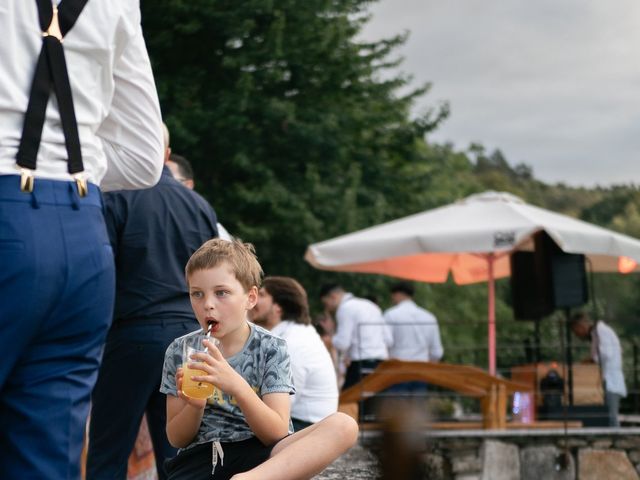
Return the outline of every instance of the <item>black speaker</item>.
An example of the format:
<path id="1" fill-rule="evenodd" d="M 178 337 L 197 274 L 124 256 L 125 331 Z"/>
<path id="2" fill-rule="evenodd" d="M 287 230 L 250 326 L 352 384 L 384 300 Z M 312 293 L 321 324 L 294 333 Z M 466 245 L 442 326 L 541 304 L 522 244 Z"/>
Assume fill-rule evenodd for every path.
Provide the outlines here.
<path id="1" fill-rule="evenodd" d="M 511 256 L 511 278 L 512 298 L 515 318 L 527 320 L 538 319 L 549 314 L 556 308 L 570 308 L 584 305 L 588 300 L 587 280 L 584 255 L 564 253 L 546 232 L 538 232 L 534 237 L 535 252 L 514 252 Z"/>
<path id="2" fill-rule="evenodd" d="M 588 300 L 588 293 L 587 280 L 584 255 L 578 254 L 569 254 L 562 252 L 561 253 L 552 255 L 551 268 L 553 295 L 553 303 L 556 308 L 568 308 L 577 307 L 585 304 Z"/>
<path id="3" fill-rule="evenodd" d="M 511 264 L 511 275 L 510 279 L 514 317 L 521 320 L 537 320 L 553 312 L 553 305 L 549 285 L 541 281 L 547 274 L 543 272 L 545 265 L 540 262 L 541 257 L 533 252 L 519 251 L 513 253 L 510 258 Z"/>

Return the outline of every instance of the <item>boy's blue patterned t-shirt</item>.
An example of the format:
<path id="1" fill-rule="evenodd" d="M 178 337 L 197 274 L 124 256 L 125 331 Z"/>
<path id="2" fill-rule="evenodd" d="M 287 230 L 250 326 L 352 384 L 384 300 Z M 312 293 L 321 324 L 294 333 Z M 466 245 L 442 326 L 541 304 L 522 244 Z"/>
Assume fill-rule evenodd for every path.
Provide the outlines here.
<path id="1" fill-rule="evenodd" d="M 247 382 L 261 399 L 267 393 L 295 393 L 290 364 L 290 360 L 285 341 L 259 326 L 249 323 L 251 330 L 250 335 L 241 351 L 226 360 Z M 187 448 L 210 441 L 233 442 L 245 440 L 254 436 L 234 398 L 218 388 L 214 386 L 214 395 L 208 399 L 204 414 L 196 438 Z M 175 376 L 176 371 L 182 364 L 182 354 L 185 338 L 203 334 L 201 329 L 174 340 L 166 350 L 160 391 L 168 395 L 177 396 Z M 290 421 L 289 433 L 294 432 Z"/>

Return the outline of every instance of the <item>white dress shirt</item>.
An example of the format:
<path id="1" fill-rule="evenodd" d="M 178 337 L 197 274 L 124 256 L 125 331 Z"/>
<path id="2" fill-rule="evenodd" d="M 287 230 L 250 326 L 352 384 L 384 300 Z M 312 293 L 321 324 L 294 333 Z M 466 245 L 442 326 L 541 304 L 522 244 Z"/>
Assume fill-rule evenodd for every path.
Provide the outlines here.
<path id="1" fill-rule="evenodd" d="M 388 347 L 392 342 L 391 332 L 386 324 L 381 311 L 379 307 L 371 301 L 353 296 L 351 293 L 345 293 L 336 311 L 337 330 L 332 340 L 335 348 L 348 354 L 350 360 L 376 359 L 383 360 L 388 358 Z"/>
<path id="2" fill-rule="evenodd" d="M 314 327 L 300 324 L 290 321 L 283 321 L 272 329 L 271 333 L 284 339 L 287 343 L 287 347 L 290 357 L 294 384 L 296 391 L 292 401 L 291 417 L 303 421 L 314 423 L 337 411 L 338 403 L 338 395 L 337 380 L 333 363 L 328 351 Z"/>
<path id="3" fill-rule="evenodd" d="M 392 358 L 408 361 L 438 361 L 444 353 L 436 317 L 426 310 L 418 306 L 411 300 L 407 298 L 385 312 L 384 317 L 393 332 L 393 343 L 388 354 Z"/>
<path id="4" fill-rule="evenodd" d="M 86 177 L 91 182 L 102 186 L 103 190 L 142 188 L 154 185 L 160 177 L 163 161 L 163 145 L 160 109 L 149 60 L 141 31 L 139 1 L 133 0 L 88 1 L 63 43 L 73 98 Z M 35 68 L 42 44 L 36 1 L 30 0 L 1 0 L 0 5 L 0 31 L 3 37 L 0 46 L 0 175 L 17 174 L 16 158 Z M 67 170 L 67 155 L 56 99 L 52 93 L 47 110 L 37 162 L 36 178 L 71 180 Z"/>
<path id="5" fill-rule="evenodd" d="M 616 334 L 611 327 L 602 321 L 598 321 L 591 332 L 591 351 L 592 359 L 600 364 L 601 369 L 607 392 L 614 393 L 626 398 L 627 392 L 622 369 L 622 352 L 620 342 Z"/>

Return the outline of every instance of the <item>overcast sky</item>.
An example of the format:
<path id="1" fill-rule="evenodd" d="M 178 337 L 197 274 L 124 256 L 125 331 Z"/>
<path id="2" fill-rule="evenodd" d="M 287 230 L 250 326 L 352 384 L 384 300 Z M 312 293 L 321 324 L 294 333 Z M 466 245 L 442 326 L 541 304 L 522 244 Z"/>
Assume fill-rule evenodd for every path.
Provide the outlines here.
<path id="1" fill-rule="evenodd" d="M 378 39 L 409 30 L 409 41 L 398 51 L 405 59 L 399 70 L 414 76 L 415 85 L 428 81 L 433 83 L 432 90 L 416 106 L 419 112 L 446 99 L 451 104 L 451 116 L 429 139 L 438 142 L 450 141 L 463 150 L 472 142 L 480 142 L 489 149 L 500 148 L 511 164 L 523 162 L 532 166 L 536 177 L 547 182 L 589 186 L 640 182 L 640 1 L 631 0 L 381 0 L 370 8 L 373 18 L 362 34 L 367 39 Z"/>

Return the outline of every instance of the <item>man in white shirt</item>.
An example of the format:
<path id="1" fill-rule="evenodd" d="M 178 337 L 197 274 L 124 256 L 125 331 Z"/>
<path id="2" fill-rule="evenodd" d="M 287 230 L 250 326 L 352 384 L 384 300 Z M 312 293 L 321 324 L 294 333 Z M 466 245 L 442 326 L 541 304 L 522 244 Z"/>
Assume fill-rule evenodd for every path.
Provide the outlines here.
<path id="1" fill-rule="evenodd" d="M 151 68 L 141 32 L 139 3 L 134 0 L 113 0 L 106 2 L 79 0 L 2 0 L 0 7 L 0 30 L 5 41 L 0 42 L 0 224 L 0 342 L 3 358 L 0 367 L 0 469 L 3 478 L 40 478 L 75 479 L 80 477 L 80 458 L 89 403 L 112 314 L 114 295 L 114 260 L 104 222 L 100 189 L 143 188 L 153 186 L 161 175 L 163 150 L 160 111 Z"/>
<path id="2" fill-rule="evenodd" d="M 379 363 L 388 358 L 388 348 L 392 343 L 392 335 L 383 317 L 382 312 L 378 306 L 369 300 L 356 297 L 352 294 L 345 291 L 339 284 L 329 284 L 322 287 L 320 293 L 321 300 L 327 310 L 335 315 L 337 325 L 335 333 L 332 337 L 332 343 L 335 348 L 348 356 L 350 362 L 346 372 L 343 390 L 357 383 L 363 378 L 374 370 Z"/>
<path id="3" fill-rule="evenodd" d="M 394 306 L 385 311 L 384 316 L 385 320 L 392 330 L 393 340 L 389 353 L 391 358 L 407 361 L 425 361 L 438 362 L 442 357 L 444 352 L 441 341 L 439 329 L 436 317 L 430 312 L 416 305 L 413 300 L 414 292 L 413 286 L 407 282 L 399 282 L 390 287 L 391 299 Z M 421 382 L 407 382 L 393 387 L 390 391 L 408 393 L 422 393 L 426 391 L 426 385 Z"/>
<path id="4" fill-rule="evenodd" d="M 571 317 L 570 326 L 574 334 L 578 337 L 591 342 L 591 359 L 600 365 L 606 393 L 606 401 L 609 412 L 609 425 L 613 427 L 619 427 L 618 415 L 620 399 L 627 396 L 627 392 L 622 367 L 622 352 L 620 342 L 618 337 L 611 327 L 601 320 L 594 325 L 587 313 L 577 313 Z"/>
<path id="5" fill-rule="evenodd" d="M 389 351 L 389 357 L 407 361 L 426 361 L 437 362 L 442 358 L 444 351 L 441 341 L 439 328 L 436 317 L 430 312 L 419 306 L 413 301 L 414 289 L 410 283 L 400 282 L 390 287 L 391 299 L 394 306 L 385 311 L 384 316 L 385 320 L 389 325 L 393 334 L 393 343 Z"/>
<path id="6" fill-rule="evenodd" d="M 296 392 L 292 399 L 291 415 L 295 432 L 317 422 L 337 411 L 338 399 L 337 381 L 332 360 L 328 351 L 317 332 L 311 324 L 306 291 L 294 278 L 273 276 L 265 278 L 255 307 L 250 313 L 250 317 L 253 322 L 269 330 L 274 334 L 286 340 L 288 349 Z"/>

